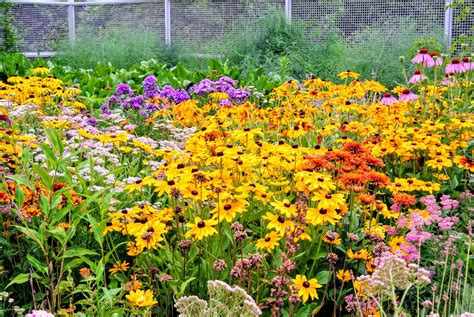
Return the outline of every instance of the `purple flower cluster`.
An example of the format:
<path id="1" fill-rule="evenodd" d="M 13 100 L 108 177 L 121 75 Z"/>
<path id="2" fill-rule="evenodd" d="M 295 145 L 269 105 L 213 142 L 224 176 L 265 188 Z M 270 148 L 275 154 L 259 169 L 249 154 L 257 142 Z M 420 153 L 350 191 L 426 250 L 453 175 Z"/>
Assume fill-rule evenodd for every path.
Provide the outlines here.
<path id="1" fill-rule="evenodd" d="M 165 107 L 162 103 L 156 104 L 153 99 L 157 97 L 168 100 L 168 102 L 178 104 L 191 98 L 184 89 L 176 89 L 171 86 L 167 85 L 160 90 L 159 86 L 156 83 L 158 79 L 154 76 L 147 76 L 143 82 L 143 95 L 135 95 L 129 85 L 122 83 L 118 85 L 115 96 L 114 94 L 100 107 L 102 113 L 109 114 L 111 113 L 111 108 L 117 106 L 125 110 L 134 110 L 139 111 L 140 114 L 148 118 L 154 112 Z"/>
<path id="2" fill-rule="evenodd" d="M 240 104 L 246 101 L 250 96 L 250 92 L 242 88 L 235 88 L 237 82 L 232 79 L 225 76 L 220 78 L 214 82 L 206 78 L 197 84 L 191 87 L 190 91 L 192 94 L 203 95 L 210 93 L 217 92 L 221 92 L 226 93 L 229 97 L 229 99 L 224 99 L 220 101 L 219 106 L 229 106 L 233 104 Z"/>

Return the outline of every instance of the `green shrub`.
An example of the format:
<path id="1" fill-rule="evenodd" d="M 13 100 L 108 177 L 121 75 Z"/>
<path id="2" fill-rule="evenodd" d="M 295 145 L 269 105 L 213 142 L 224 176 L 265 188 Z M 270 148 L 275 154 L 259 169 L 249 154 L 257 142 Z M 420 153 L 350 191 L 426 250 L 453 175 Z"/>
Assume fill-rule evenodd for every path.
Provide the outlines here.
<path id="1" fill-rule="evenodd" d="M 60 64 L 66 64 L 74 68 L 93 68 L 98 64 L 108 65 L 109 63 L 118 68 L 127 68 L 144 60 L 154 58 L 166 63 L 175 63 L 177 58 L 172 48 L 168 48 L 162 43 L 155 32 L 139 28 L 134 30 L 128 29 L 122 29 L 118 27 L 97 30 L 86 27 L 81 27 L 77 29 L 75 44 L 70 45 L 66 42 L 58 43 L 56 50 L 59 54 L 55 57 L 54 61 Z"/>
<path id="2" fill-rule="evenodd" d="M 400 70 L 400 56 L 414 56 L 415 50 L 421 47 L 413 44 L 420 41 L 419 38 L 432 39 L 428 42 L 435 43 L 433 49 L 437 48 L 441 50 L 443 41 L 443 30 L 436 26 L 426 27 L 422 30 L 418 29 L 416 24 L 405 19 L 401 18 L 397 21 L 393 21 L 379 28 L 374 28 L 368 27 L 357 32 L 347 39 L 347 59 L 341 61 L 343 64 L 341 70 L 350 69 L 360 73 L 364 79 L 373 77 L 384 84 L 390 86 L 400 83 L 404 83 L 405 79 Z M 402 62 L 409 75 L 413 69 L 410 59 L 406 58 Z"/>

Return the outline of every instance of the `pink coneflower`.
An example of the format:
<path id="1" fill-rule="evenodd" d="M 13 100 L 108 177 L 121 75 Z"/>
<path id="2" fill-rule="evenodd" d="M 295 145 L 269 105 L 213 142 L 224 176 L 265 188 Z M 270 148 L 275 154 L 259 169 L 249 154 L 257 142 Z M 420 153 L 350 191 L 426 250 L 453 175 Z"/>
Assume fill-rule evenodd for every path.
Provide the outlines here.
<path id="1" fill-rule="evenodd" d="M 461 62 L 461 60 L 457 58 L 453 58 L 451 61 L 451 63 L 447 65 L 446 69 L 446 73 L 448 74 L 461 73 L 465 72 L 466 70 Z"/>
<path id="2" fill-rule="evenodd" d="M 410 79 L 408 83 L 410 84 L 414 84 L 418 83 L 427 78 L 426 75 L 422 74 L 420 70 L 415 70 L 413 75 Z"/>
<path id="3" fill-rule="evenodd" d="M 418 53 L 412 60 L 412 62 L 418 64 L 423 63 L 423 65 L 427 67 L 431 67 L 435 65 L 435 63 L 433 59 L 426 48 L 421 48 Z"/>
<path id="4" fill-rule="evenodd" d="M 397 100 L 391 93 L 385 93 L 380 101 L 381 106 L 382 105 L 386 105 L 388 106 L 398 101 Z"/>
<path id="5" fill-rule="evenodd" d="M 453 85 L 457 83 L 458 82 L 456 78 L 452 76 L 454 75 L 452 74 L 445 74 L 445 78 L 441 81 L 441 85 L 446 86 Z"/>
<path id="6" fill-rule="evenodd" d="M 462 65 L 465 69 L 466 71 L 473 70 L 474 70 L 474 62 L 471 62 L 469 57 L 467 56 L 466 55 L 463 59 L 463 61 Z"/>
<path id="7" fill-rule="evenodd" d="M 400 102 L 405 101 L 410 101 L 418 99 L 418 96 L 411 92 L 410 89 L 404 89 L 402 92 L 402 94 L 400 94 L 399 99 Z"/>
<path id="8" fill-rule="evenodd" d="M 435 63 L 435 66 L 442 66 L 443 62 L 443 58 L 439 56 L 440 55 L 436 52 L 431 52 L 429 55 L 432 57 Z M 428 65 L 424 65 L 425 67 Z"/>

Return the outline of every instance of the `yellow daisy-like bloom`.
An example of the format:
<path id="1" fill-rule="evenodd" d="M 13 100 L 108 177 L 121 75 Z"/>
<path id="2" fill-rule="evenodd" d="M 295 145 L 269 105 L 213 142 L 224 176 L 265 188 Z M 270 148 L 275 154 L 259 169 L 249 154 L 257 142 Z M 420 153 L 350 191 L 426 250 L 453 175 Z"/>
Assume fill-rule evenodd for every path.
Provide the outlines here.
<path id="1" fill-rule="evenodd" d="M 32 74 L 36 75 L 40 74 L 38 75 L 46 75 L 50 74 L 50 70 L 48 68 L 41 66 L 39 67 L 38 67 L 34 69 L 33 68 Z"/>
<path id="2" fill-rule="evenodd" d="M 316 193 L 312 199 L 314 201 L 318 201 L 318 208 L 331 209 L 335 209 L 339 208 L 339 205 L 341 205 L 345 203 L 344 195 L 342 194 L 331 194 L 327 192 L 324 191 Z"/>
<path id="3" fill-rule="evenodd" d="M 327 223 L 328 222 L 333 225 L 335 225 L 338 220 L 342 218 L 336 211 L 335 209 L 329 208 L 330 209 L 324 208 L 308 208 L 306 216 L 306 220 L 314 226 Z"/>
<path id="4" fill-rule="evenodd" d="M 343 270 L 341 269 L 337 271 L 336 276 L 339 280 L 343 283 L 347 282 L 351 280 L 351 275 L 349 270 Z"/>
<path id="5" fill-rule="evenodd" d="M 153 294 L 150 290 L 144 291 L 139 289 L 135 291 L 131 291 L 129 295 L 125 295 L 127 299 L 132 305 L 142 307 L 148 307 L 153 306 L 158 303 L 153 298 Z"/>
<path id="6" fill-rule="evenodd" d="M 200 240 L 204 238 L 204 237 L 211 236 L 217 233 L 216 229 L 212 227 L 218 223 L 215 219 L 206 220 L 202 220 L 200 217 L 196 217 L 194 223 L 189 223 L 185 225 L 191 229 L 185 234 L 186 239 L 187 238 L 191 238 L 194 240 Z"/>
<path id="7" fill-rule="evenodd" d="M 295 279 L 293 279 L 293 284 L 292 286 L 294 290 L 298 292 L 297 294 L 302 298 L 303 304 L 304 302 L 305 304 L 310 297 L 313 301 L 315 299 L 319 299 L 316 289 L 322 287 L 322 285 L 318 283 L 317 279 L 312 279 L 308 280 L 305 275 L 296 275 Z"/>
<path id="8" fill-rule="evenodd" d="M 271 222 L 267 225 L 268 229 L 274 229 L 278 231 L 281 235 L 284 235 L 288 230 L 288 232 L 292 231 L 294 227 L 294 223 L 291 221 L 286 219 L 281 215 L 273 215 L 272 213 L 268 212 L 267 212 L 265 216 L 262 217 L 263 219 L 268 220 Z"/>
<path id="9" fill-rule="evenodd" d="M 114 274 L 121 271 L 123 272 L 127 271 L 129 265 L 130 264 L 125 261 L 121 262 L 122 261 L 118 261 L 109 271 L 111 274 Z"/>
<path id="10" fill-rule="evenodd" d="M 268 253 L 269 252 L 270 252 L 277 246 L 280 239 L 280 234 L 279 236 L 278 232 L 273 231 L 269 233 L 263 238 L 258 239 L 256 243 L 256 248 L 259 249 L 266 249 Z"/>
<path id="11" fill-rule="evenodd" d="M 346 79 L 351 78 L 356 79 L 360 77 L 360 74 L 355 72 L 349 71 L 351 70 L 346 70 L 346 71 L 339 73 L 338 76 L 341 79 Z"/>

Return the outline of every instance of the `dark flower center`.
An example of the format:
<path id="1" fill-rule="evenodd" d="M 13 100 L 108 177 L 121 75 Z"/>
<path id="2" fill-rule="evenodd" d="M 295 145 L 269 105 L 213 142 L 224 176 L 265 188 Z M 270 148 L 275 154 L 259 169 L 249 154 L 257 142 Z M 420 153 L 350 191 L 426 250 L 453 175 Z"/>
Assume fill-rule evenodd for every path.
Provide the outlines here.
<path id="1" fill-rule="evenodd" d="M 421 73 L 421 71 L 419 70 L 415 70 L 414 73 L 414 75 L 420 75 Z"/>
<path id="2" fill-rule="evenodd" d="M 406 95 L 407 95 L 411 93 L 412 92 L 408 89 L 405 89 L 401 92 Z"/>
<path id="3" fill-rule="evenodd" d="M 422 54 L 428 54 L 428 50 L 425 48 L 423 48 L 419 50 L 419 53 Z"/>
<path id="4" fill-rule="evenodd" d="M 175 185 L 175 181 L 173 180 L 171 180 L 166 183 L 170 186 L 171 186 Z"/>
<path id="5" fill-rule="evenodd" d="M 142 180 L 140 179 L 135 182 L 137 184 L 141 184 L 142 182 Z"/>
<path id="6" fill-rule="evenodd" d="M 330 194 L 326 194 L 325 197 L 327 199 L 331 199 L 332 197 L 332 195 Z"/>
<path id="7" fill-rule="evenodd" d="M 389 98 L 393 95 L 390 93 L 385 93 L 384 96 L 385 98 Z"/>
<path id="8" fill-rule="evenodd" d="M 224 205 L 224 210 L 228 211 L 229 210 L 233 207 L 229 204 L 225 204 L 227 205 Z"/>
<path id="9" fill-rule="evenodd" d="M 282 216 L 278 216 L 277 220 L 278 220 L 279 223 L 284 223 L 285 221 L 285 220 Z"/>
<path id="10" fill-rule="evenodd" d="M 200 221 L 199 223 L 198 221 L 197 227 L 200 228 L 204 228 L 205 226 L 205 222 L 204 221 Z"/>
<path id="11" fill-rule="evenodd" d="M 453 58 L 451 62 L 453 64 L 460 64 L 461 63 L 460 59 L 456 58 Z"/>
<path id="12" fill-rule="evenodd" d="M 310 283 L 308 281 L 304 281 L 302 285 L 304 286 L 302 287 L 309 288 L 310 287 Z"/>
<path id="13" fill-rule="evenodd" d="M 320 209 L 319 213 L 323 215 L 326 214 L 327 214 L 327 209 L 321 208 L 323 209 Z"/>
<path id="14" fill-rule="evenodd" d="M 271 240 L 268 236 L 266 239 L 265 237 L 265 242 L 269 242 Z"/>

